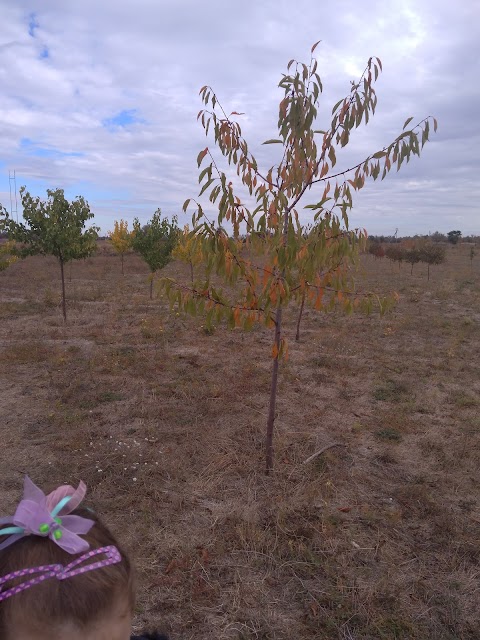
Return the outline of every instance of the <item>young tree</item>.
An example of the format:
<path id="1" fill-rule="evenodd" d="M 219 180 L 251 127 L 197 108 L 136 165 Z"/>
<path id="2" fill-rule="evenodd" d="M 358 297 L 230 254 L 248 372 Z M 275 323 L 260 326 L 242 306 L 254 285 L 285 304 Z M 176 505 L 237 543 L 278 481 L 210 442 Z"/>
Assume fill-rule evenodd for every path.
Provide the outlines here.
<path id="1" fill-rule="evenodd" d="M 456 245 L 459 241 L 463 233 L 459 230 L 453 230 L 449 232 L 448 231 L 447 237 L 448 235 L 448 240 L 451 244 Z"/>
<path id="2" fill-rule="evenodd" d="M 397 244 L 393 244 L 388 246 L 385 252 L 386 257 L 393 262 L 398 262 L 399 266 L 399 270 L 401 268 L 401 264 L 405 257 L 405 249 Z"/>
<path id="3" fill-rule="evenodd" d="M 380 242 L 376 241 L 370 241 L 368 244 L 368 252 L 372 255 L 377 259 L 385 257 L 385 251 L 383 247 Z"/>
<path id="4" fill-rule="evenodd" d="M 202 262 L 202 255 L 190 233 L 189 225 L 185 225 L 182 233 L 179 235 L 177 244 L 174 249 L 172 255 L 174 258 L 186 263 L 189 265 L 192 287 L 194 284 L 194 267 Z"/>
<path id="5" fill-rule="evenodd" d="M 119 254 L 121 259 L 121 271 L 124 276 L 124 255 L 131 249 L 134 233 L 128 231 L 128 222 L 122 219 L 119 221 L 114 221 L 114 229 L 112 232 L 108 232 L 108 238 L 117 254 Z"/>
<path id="6" fill-rule="evenodd" d="M 395 164 L 398 168 L 413 155 L 418 155 L 429 135 L 430 119 L 424 119 L 412 129 L 406 129 L 413 118 L 406 119 L 403 132 L 389 145 L 367 156 L 349 168 L 335 171 L 337 156 L 350 140 L 351 132 L 374 113 L 377 101 L 373 85 L 381 68 L 380 60 L 371 58 L 359 80 L 352 83 L 349 94 L 337 102 L 332 111 L 332 120 L 325 130 L 314 129 L 322 86 L 313 54 L 317 45 L 313 45 L 309 65 L 291 60 L 279 85 L 285 92 L 279 106 L 278 138 L 267 140 L 264 144 L 279 145 L 281 149 L 277 163 L 265 172 L 261 170 L 234 118 L 239 113 L 226 114 L 211 87 L 204 86 L 199 92 L 206 107 L 198 115 L 207 135 L 212 128 L 217 147 L 229 164 L 234 166 L 241 183 L 256 202 L 253 209 L 238 195 L 231 179 L 220 169 L 209 147 L 198 153 L 198 167 L 207 156 L 210 162 L 200 172 L 201 194 L 208 190 L 210 202 L 218 206 L 217 224 L 209 220 L 201 204 L 195 200 L 196 211 L 193 215 L 191 236 L 200 247 L 206 268 L 204 283 L 196 287 L 185 286 L 172 280 L 165 280 L 165 287 L 172 304 L 189 313 L 206 312 L 207 326 L 215 319 L 226 319 L 230 327 L 241 326 L 248 329 L 256 322 L 263 322 L 274 330 L 272 354 L 273 358 L 266 440 L 266 473 L 273 469 L 273 434 L 276 406 L 279 357 L 287 351 L 283 331 L 283 311 L 290 302 L 300 303 L 304 299 L 317 310 L 340 307 L 349 312 L 358 307 L 371 309 L 374 297 L 354 291 L 350 269 L 366 239 L 364 231 L 348 229 L 348 211 L 352 208 L 353 192 L 363 188 L 368 178 L 383 179 Z M 312 212 L 314 230 L 306 235 L 299 214 L 303 198 L 315 186 L 321 190 L 313 203 L 304 207 Z M 239 251 L 235 239 L 240 234 L 240 226 L 248 232 L 247 251 Z M 212 283 L 213 274 L 222 277 L 228 286 L 223 290 Z M 230 238 L 223 229 L 225 222 L 232 224 L 234 237 Z M 376 298 L 383 311 L 389 302 Z M 184 206 L 185 211 L 191 200 L 187 200 Z"/>
<path id="7" fill-rule="evenodd" d="M 37 197 L 32 197 L 24 185 L 20 190 L 25 224 L 14 221 L 3 206 L 3 225 L 7 231 L 9 238 L 20 244 L 18 255 L 23 258 L 34 254 L 54 255 L 60 263 L 62 290 L 62 310 L 65 323 L 67 318 L 66 307 L 64 264 L 74 259 L 85 258 L 95 253 L 99 228 L 94 225 L 85 230 L 86 221 L 94 217 L 85 199 L 81 195 L 71 202 L 64 198 L 64 189 L 47 190 L 48 199 L 44 201 Z"/>
<path id="8" fill-rule="evenodd" d="M 410 248 L 405 251 L 404 257 L 405 261 L 411 265 L 411 276 L 413 273 L 413 266 L 421 261 L 421 253 L 419 249 L 415 247 Z"/>
<path id="9" fill-rule="evenodd" d="M 446 251 L 445 247 L 428 243 L 421 247 L 420 252 L 420 260 L 428 264 L 427 273 L 427 280 L 429 280 L 430 270 L 430 265 L 436 265 L 441 264 L 445 261 L 446 257 Z"/>
<path id="10" fill-rule="evenodd" d="M 471 249 L 470 250 L 469 254 L 471 270 L 473 270 L 473 258 L 474 258 L 476 254 L 475 255 L 475 250 L 473 246 L 469 248 Z"/>
<path id="11" fill-rule="evenodd" d="M 161 219 L 161 212 L 160 207 L 153 215 L 151 221 L 142 227 L 137 217 L 133 223 L 133 230 L 132 247 L 135 252 L 139 253 L 149 267 L 151 272 L 150 281 L 150 299 L 153 299 L 153 279 L 156 271 L 165 267 L 172 260 L 172 253 L 178 239 L 179 231 L 177 224 L 177 218 L 173 215 L 171 223 L 167 218 Z"/>

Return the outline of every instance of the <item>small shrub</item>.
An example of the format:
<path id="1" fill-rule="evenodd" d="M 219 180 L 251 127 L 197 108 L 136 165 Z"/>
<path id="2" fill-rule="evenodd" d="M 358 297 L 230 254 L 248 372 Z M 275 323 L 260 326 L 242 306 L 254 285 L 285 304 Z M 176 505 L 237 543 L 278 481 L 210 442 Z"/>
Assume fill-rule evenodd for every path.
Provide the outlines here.
<path id="1" fill-rule="evenodd" d="M 386 428 L 375 432 L 375 436 L 380 439 L 395 442 L 401 441 L 402 437 L 398 431 L 394 429 Z"/>
<path id="2" fill-rule="evenodd" d="M 61 301 L 60 294 L 54 291 L 49 287 L 47 287 L 44 292 L 43 299 L 44 305 L 48 308 L 56 308 L 60 305 Z"/>
<path id="3" fill-rule="evenodd" d="M 410 395 L 408 387 L 404 383 L 392 380 L 387 380 L 386 384 L 374 390 L 373 394 L 374 400 L 382 401 L 399 402 L 406 399 Z"/>
<path id="4" fill-rule="evenodd" d="M 455 405 L 460 408 L 468 408 L 475 407 L 479 405 L 479 399 L 475 396 L 466 392 L 461 391 L 456 393 L 452 394 L 452 400 Z"/>
<path id="5" fill-rule="evenodd" d="M 107 392 L 103 392 L 98 395 L 98 401 L 101 403 L 109 402 L 120 401 L 124 399 L 123 395 L 119 393 L 110 391 L 105 391 Z"/>

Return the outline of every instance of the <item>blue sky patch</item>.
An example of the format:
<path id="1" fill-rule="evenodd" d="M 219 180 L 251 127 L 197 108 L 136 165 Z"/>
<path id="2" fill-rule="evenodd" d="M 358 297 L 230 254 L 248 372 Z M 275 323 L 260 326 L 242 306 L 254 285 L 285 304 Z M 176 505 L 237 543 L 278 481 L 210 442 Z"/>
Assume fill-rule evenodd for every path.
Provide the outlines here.
<path id="1" fill-rule="evenodd" d="M 110 118 L 104 119 L 101 124 L 110 131 L 115 130 L 121 128 L 125 128 L 133 124 L 144 122 L 144 120 L 138 116 L 138 113 L 136 109 L 129 110 L 124 110 Z"/>
<path id="2" fill-rule="evenodd" d="M 57 159 L 65 157 L 81 157 L 85 154 L 77 152 L 65 152 L 52 147 L 48 147 L 42 146 L 38 143 L 28 138 L 22 138 L 20 142 L 20 146 L 23 151 L 29 155 L 32 156 L 44 158 L 52 158 Z"/>
<path id="3" fill-rule="evenodd" d="M 41 51 L 39 57 L 41 59 L 49 58 L 49 51 L 47 47 L 45 46 L 44 46 Z"/>
<path id="4" fill-rule="evenodd" d="M 39 26 L 35 13 L 31 13 L 29 16 L 28 28 L 28 32 L 31 37 L 35 37 L 35 31 Z"/>

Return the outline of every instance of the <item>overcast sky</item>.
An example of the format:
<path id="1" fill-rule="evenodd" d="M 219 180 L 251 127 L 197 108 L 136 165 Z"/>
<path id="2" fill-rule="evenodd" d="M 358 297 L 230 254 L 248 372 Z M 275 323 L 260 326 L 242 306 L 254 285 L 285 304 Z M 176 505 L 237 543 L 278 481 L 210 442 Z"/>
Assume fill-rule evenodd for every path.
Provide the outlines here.
<path id="1" fill-rule="evenodd" d="M 461 229 L 464 235 L 480 232 L 479 166 L 480 162 L 480 3 L 476 0 L 449 2 L 438 0 L 292 0 L 202 0 L 36 0 L 1 0 L 0 47 L 0 201 L 10 211 L 9 172 L 16 172 L 17 188 L 24 184 L 32 194 L 46 196 L 45 189 L 63 187 L 69 197 L 85 196 L 103 233 L 112 228 L 115 218 L 147 220 L 159 206 L 165 215 L 178 214 L 182 224 L 191 218 L 180 211 L 185 198 L 198 196 L 197 153 L 208 144 L 196 117 L 201 105 L 198 93 L 201 86 L 211 84 L 226 110 L 246 113 L 240 119 L 244 135 L 264 167 L 277 162 L 278 146 L 261 146 L 260 142 L 275 136 L 281 90 L 277 86 L 290 58 L 308 62 L 312 43 L 323 40 L 315 51 L 324 88 L 317 128 L 328 125 L 332 105 L 345 95 L 371 55 L 381 57 L 384 71 L 376 85 L 378 108 L 369 125 L 354 132 L 351 143 L 335 168 L 342 169 L 388 143 L 400 132 L 406 118 L 435 115 L 440 126 L 421 156 L 381 183 L 370 183 L 355 197 L 350 226 L 364 226 L 370 234 L 408 234 Z"/>

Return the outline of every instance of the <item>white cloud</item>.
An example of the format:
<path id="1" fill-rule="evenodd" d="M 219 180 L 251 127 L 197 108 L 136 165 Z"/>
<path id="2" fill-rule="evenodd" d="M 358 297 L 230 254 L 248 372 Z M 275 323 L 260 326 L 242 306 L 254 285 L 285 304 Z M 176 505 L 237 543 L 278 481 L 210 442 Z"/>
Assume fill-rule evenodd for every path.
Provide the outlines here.
<path id="1" fill-rule="evenodd" d="M 320 124 L 328 122 L 331 105 L 349 90 L 349 82 L 362 71 L 369 56 L 378 54 L 385 67 L 378 84 L 378 114 L 368 126 L 357 131 L 344 157 L 347 164 L 392 140 L 408 116 L 438 115 L 439 131 L 434 142 L 425 147 L 424 157 L 381 184 L 369 186 L 357 198 L 352 220 L 376 234 L 404 224 L 404 233 L 423 231 L 436 219 L 441 230 L 458 225 L 458 211 L 462 211 L 465 233 L 478 232 L 478 213 L 471 196 L 477 189 L 479 127 L 475 114 L 478 103 L 478 28 L 480 12 L 475 2 L 452 6 L 428 0 L 396 0 L 392 2 L 340 0 L 313 4 L 306 0 L 227 3 L 215 0 L 199 4 L 193 0 L 142 0 L 123 2 L 85 0 L 81 2 L 11 0 L 3 5 L 0 70 L 3 98 L 0 108 L 3 176 L 0 180 L 0 202 L 8 204 L 8 169 L 16 169 L 18 182 L 32 189 L 61 186 L 86 196 L 104 232 L 112 226 L 114 218 L 139 216 L 145 221 L 159 205 L 168 214 L 178 213 L 185 198 L 198 195 L 196 155 L 207 143 L 195 116 L 201 107 L 198 91 L 203 84 L 212 84 L 226 109 L 246 112 L 241 121 L 244 134 L 261 160 L 274 162 L 273 150 L 259 144 L 276 133 L 277 104 L 282 94 L 276 86 L 289 58 L 308 59 L 311 43 L 323 38 L 316 52 L 325 89 L 325 101 L 320 108 Z M 104 126 L 108 120 L 131 110 L 137 121 L 123 127 Z M 41 157 L 21 143 L 23 139 L 62 153 Z M 37 25 L 30 36 L 29 27 L 33 13 Z"/>

